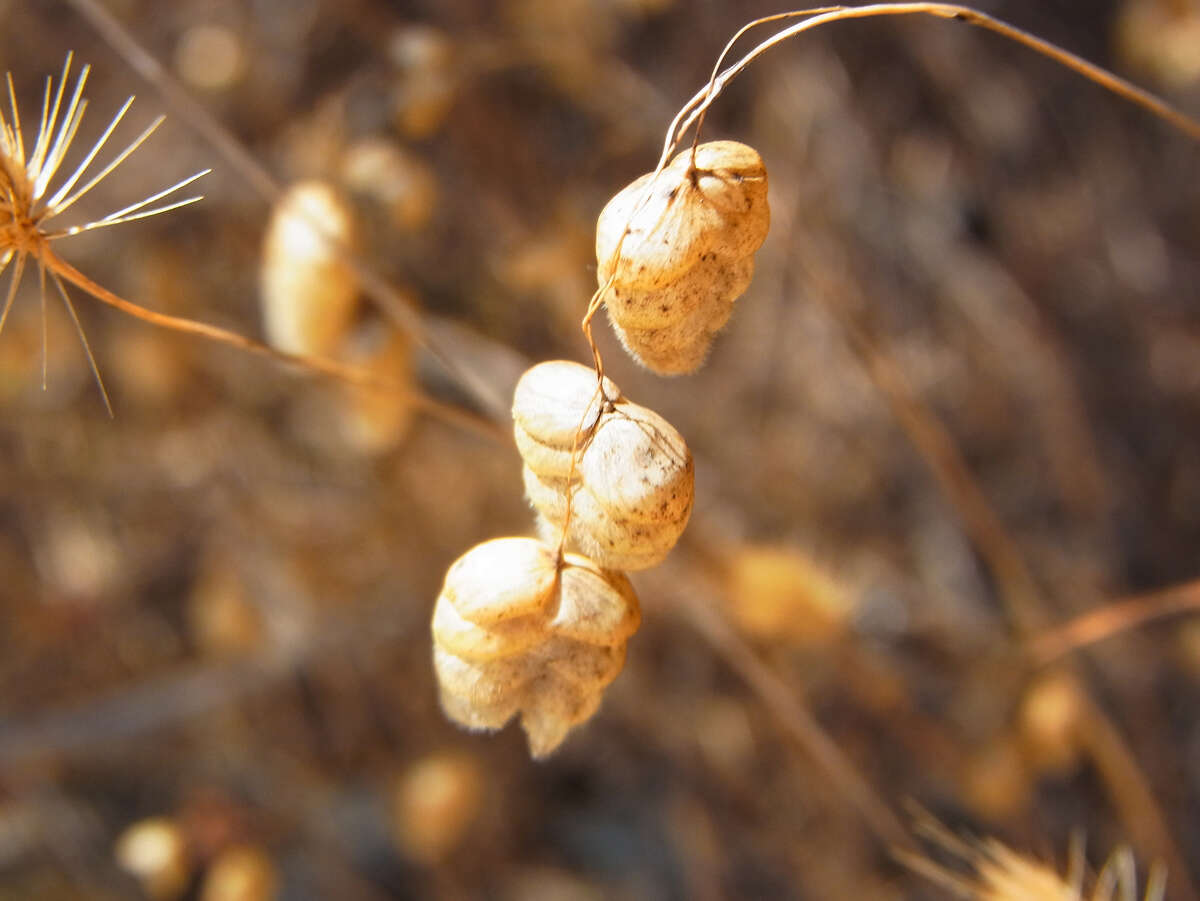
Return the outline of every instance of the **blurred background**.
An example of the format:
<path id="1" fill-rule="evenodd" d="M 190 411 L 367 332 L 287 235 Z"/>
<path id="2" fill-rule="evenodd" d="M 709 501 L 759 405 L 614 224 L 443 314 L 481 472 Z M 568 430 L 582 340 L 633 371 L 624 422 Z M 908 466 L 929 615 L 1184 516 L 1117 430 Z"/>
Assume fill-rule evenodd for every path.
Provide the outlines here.
<path id="1" fill-rule="evenodd" d="M 958 833 L 993 835 L 1062 869 L 1072 834 L 1084 834 L 1092 870 L 1119 844 L 1169 866 L 1169 898 L 1192 898 L 1200 872 L 1200 622 L 1167 618 L 1055 659 L 1052 626 L 1134 595 L 1195 605 L 1200 566 L 1200 148 L 1153 117 L 1029 51 L 960 24 L 920 16 L 833 24 L 770 52 L 717 102 L 704 134 L 752 143 L 769 167 L 773 224 L 752 286 L 701 372 L 659 380 L 631 363 L 598 319 L 607 372 L 629 397 L 662 413 L 686 436 L 697 461 L 697 505 L 687 534 L 663 567 L 634 575 L 645 621 L 599 714 L 547 762 L 530 763 L 519 729 L 473 737 L 447 723 L 437 707 L 427 623 L 447 565 L 478 541 L 532 530 L 505 410 L 519 372 L 542 358 L 589 359 L 577 323 L 595 286 L 594 219 L 609 197 L 656 162 L 670 117 L 706 81 L 718 51 L 740 23 L 779 7 L 690 0 L 98 0 L 280 185 L 318 178 L 339 189 L 359 222 L 355 250 L 427 337 L 407 338 L 365 296 L 348 353 L 498 427 L 500 436 L 413 410 L 400 395 L 364 395 L 231 349 L 153 328 L 72 294 L 116 411 L 108 419 L 69 316 L 53 294 L 47 303 L 48 377 L 43 390 L 37 278 L 26 277 L 0 345 L 0 898 L 477 898 L 500 899 L 947 898 L 887 851 L 910 840 L 913 801 Z M 201 131 L 184 103 L 143 78 L 71 1 L 0 0 L 0 68 L 11 72 L 30 141 L 46 76 L 60 73 L 68 50 L 93 66 L 77 160 L 129 93 L 139 96 L 110 154 L 162 111 L 167 124 L 64 220 L 88 222 L 205 167 L 202 204 L 61 241 L 57 252 L 103 285 L 151 308 L 260 336 L 259 273 L 271 200 Z M 982 3 L 984 9 L 1118 72 L 1200 115 L 1200 5 L 1188 0 Z"/>

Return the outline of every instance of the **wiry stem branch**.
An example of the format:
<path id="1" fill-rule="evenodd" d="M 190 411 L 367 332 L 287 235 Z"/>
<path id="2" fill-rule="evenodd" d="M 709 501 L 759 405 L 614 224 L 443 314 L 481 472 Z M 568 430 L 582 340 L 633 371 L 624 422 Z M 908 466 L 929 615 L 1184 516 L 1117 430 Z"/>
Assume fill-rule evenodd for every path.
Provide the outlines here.
<path id="1" fill-rule="evenodd" d="M 104 303 L 138 319 L 159 327 L 200 337 L 309 371 L 321 374 L 356 387 L 393 392 L 433 416 L 495 439 L 506 441 L 508 437 L 496 424 L 459 408 L 442 403 L 407 385 L 380 377 L 364 369 L 317 356 L 289 353 L 225 328 L 185 318 L 153 311 L 125 299 L 94 281 L 46 247 L 40 257 L 50 271 Z"/>

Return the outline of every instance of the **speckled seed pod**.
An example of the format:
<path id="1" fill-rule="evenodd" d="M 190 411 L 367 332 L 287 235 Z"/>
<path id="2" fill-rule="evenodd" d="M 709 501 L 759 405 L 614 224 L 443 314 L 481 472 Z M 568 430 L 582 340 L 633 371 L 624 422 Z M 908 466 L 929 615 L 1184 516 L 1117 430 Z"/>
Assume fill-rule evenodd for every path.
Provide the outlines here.
<path id="1" fill-rule="evenodd" d="M 605 301 L 613 328 L 630 354 L 653 371 L 665 375 L 692 372 L 703 363 L 713 338 L 731 316 L 734 302 L 748 287 L 753 275 L 753 255 L 765 239 L 769 225 L 766 170 L 760 155 L 749 146 L 731 141 L 715 141 L 698 146 L 693 170 L 691 148 L 680 153 L 655 180 L 651 173 L 636 180 L 611 199 L 599 216 L 596 245 L 599 284 L 616 275 Z"/>
<path id="2" fill-rule="evenodd" d="M 533 367 L 522 376 L 515 391 L 513 412 L 516 443 L 525 463 L 523 472 L 526 492 L 539 517 L 539 531 L 547 543 L 558 543 L 566 519 L 568 489 L 572 496 L 567 548 L 587 555 L 607 569 L 641 570 L 658 564 L 677 542 L 690 516 L 694 495 L 694 464 L 683 437 L 657 413 L 626 400 L 616 385 L 606 378 L 601 391 L 593 369 L 570 361 L 547 361 Z M 575 471 L 571 473 L 571 456 L 576 433 L 581 429 Z"/>
<path id="3" fill-rule="evenodd" d="M 637 598 L 625 575 L 604 570 L 586 557 L 567 553 L 560 571 L 554 551 L 534 538 L 509 537 L 491 540 L 472 548 L 450 567 L 433 613 L 434 660 L 443 708 L 449 718 L 470 729 L 499 729 L 518 713 L 533 757 L 544 757 L 558 747 L 572 727 L 589 719 L 599 706 L 604 688 L 618 675 L 624 664 L 626 643 L 641 623 Z"/>
<path id="4" fill-rule="evenodd" d="M 353 317 L 359 284 L 350 268 L 340 258 L 338 248 L 353 246 L 355 229 L 351 210 L 332 187 L 319 181 L 305 181 L 292 186 L 277 203 L 267 230 L 261 274 L 261 291 L 265 333 L 268 343 L 285 352 L 323 356 L 329 356 L 341 341 Z"/>

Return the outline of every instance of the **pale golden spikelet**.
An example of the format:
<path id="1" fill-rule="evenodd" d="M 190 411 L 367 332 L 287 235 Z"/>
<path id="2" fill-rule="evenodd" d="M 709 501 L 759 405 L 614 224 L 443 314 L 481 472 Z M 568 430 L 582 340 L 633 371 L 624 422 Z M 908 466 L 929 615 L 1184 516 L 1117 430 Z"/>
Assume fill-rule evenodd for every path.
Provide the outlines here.
<path id="1" fill-rule="evenodd" d="M 544 757 L 558 747 L 572 727 L 589 719 L 598 708 L 604 689 L 623 668 L 627 641 L 640 625 L 640 609 L 631 585 L 622 574 L 604 570 L 585 557 L 567 553 L 560 566 L 554 551 L 535 539 L 514 537 L 486 541 L 467 552 L 450 567 L 434 610 L 432 625 L 435 664 L 443 709 L 452 720 L 470 729 L 499 729 L 518 713 L 534 757 Z"/>
<path id="2" fill-rule="evenodd" d="M 168 901 L 182 896 L 192 878 L 194 867 L 193 856 L 183 829 L 175 819 L 167 817 L 152 817 L 135 822 L 125 829 L 118 838 L 114 851 L 117 864 L 137 880 L 148 897 Z"/>
<path id="3" fill-rule="evenodd" d="M 1084 734 L 1083 727 L 1087 703 L 1085 694 L 1076 676 L 1065 670 L 1051 670 L 1038 675 L 1026 689 L 1017 714 L 1018 732 L 1026 757 L 1037 771 L 1050 774 L 1067 772 L 1079 764 L 1084 748 Z"/>
<path id="4" fill-rule="evenodd" d="M 694 463 L 682 436 L 656 412 L 628 401 L 610 379 L 599 383 L 593 370 L 571 361 L 548 361 L 530 368 L 519 381 L 513 398 L 514 436 L 525 463 L 523 472 L 527 495 L 540 516 L 539 532 L 548 543 L 558 542 L 566 526 L 566 548 L 588 555 L 606 569 L 641 570 L 658 564 L 676 544 L 689 519 L 694 499 Z M 568 491 L 571 499 L 568 523 Z"/>
<path id="5" fill-rule="evenodd" d="M 357 278 L 343 258 L 356 241 L 354 216 L 348 204 L 331 185 L 311 179 L 291 186 L 276 203 L 266 234 L 261 272 L 261 294 L 266 341 L 286 353 L 330 356 L 343 340 L 353 318 L 359 289 Z"/>
<path id="6" fill-rule="evenodd" d="M 1152 78 L 1165 87 L 1174 90 L 1184 90 L 1200 82 L 1200 7 L 1190 2 L 1174 3 L 1169 0 L 1124 0 L 1116 16 L 1114 35 L 1118 51 L 1128 66 Z"/>
<path id="7" fill-rule="evenodd" d="M 440 752 L 416 760 L 398 779 L 389 799 L 396 842 L 401 851 L 411 859 L 430 866 L 446 860 L 458 849 L 482 811 L 486 797 L 487 773 L 480 761 L 464 753 Z"/>
<path id="8" fill-rule="evenodd" d="M 794 548 L 757 545 L 745 545 L 732 550 L 725 567 L 725 585 L 730 617 L 746 634 L 758 640 L 800 647 L 820 646 L 834 642 L 845 630 L 854 613 L 855 601 L 849 588 L 811 557 Z"/>
<path id="9" fill-rule="evenodd" d="M 280 879 L 274 862 L 264 849 L 255 845 L 241 844 L 224 849 L 211 864 L 205 876 L 199 896 L 200 901 L 273 901 L 278 897 Z"/>
<path id="10" fill-rule="evenodd" d="M 599 284 L 612 283 L 604 297 L 610 321 L 626 349 L 640 362 L 660 375 L 692 372 L 703 363 L 712 340 L 730 318 L 735 300 L 748 288 L 754 272 L 753 256 L 765 239 L 769 225 L 766 169 L 759 154 L 748 146 L 730 140 L 700 144 L 693 159 L 691 148 L 681 153 L 660 173 L 641 176 L 611 199 L 598 219 L 596 246 Z"/>
<path id="11" fill-rule="evenodd" d="M 126 100 L 73 171 L 59 182 L 58 177 L 86 111 L 88 101 L 82 96 L 91 67 L 84 65 L 68 97 L 67 87 L 74 55 L 68 54 L 57 86 L 51 76 L 46 79 L 38 128 L 32 146 L 25 144 L 12 74 L 7 75 L 9 110 L 7 116 L 0 105 L 0 273 L 11 267 L 12 277 L 0 313 L 0 331 L 5 326 L 29 257 L 37 260 L 44 317 L 46 276 L 52 280 L 74 323 L 108 412 L 112 412 L 96 363 L 63 280 L 71 269 L 52 252 L 50 242 L 72 235 L 142 219 L 182 207 L 202 198 L 195 196 L 173 201 L 166 199 L 208 173 L 207 169 L 97 220 L 62 228 L 52 223 L 112 173 L 148 139 L 165 119 L 158 117 L 139 136 L 93 174 L 92 167 L 133 103 L 133 96 Z M 43 386 L 46 368 L 43 361 Z"/>

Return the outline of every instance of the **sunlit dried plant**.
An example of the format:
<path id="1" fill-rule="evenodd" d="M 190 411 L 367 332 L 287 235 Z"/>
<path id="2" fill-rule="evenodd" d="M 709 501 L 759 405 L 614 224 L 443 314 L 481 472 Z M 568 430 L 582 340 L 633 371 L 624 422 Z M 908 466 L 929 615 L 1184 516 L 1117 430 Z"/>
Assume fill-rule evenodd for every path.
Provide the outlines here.
<path id="1" fill-rule="evenodd" d="M 207 169 L 97 220 L 61 228 L 53 222 L 129 158 L 165 120 L 158 116 L 140 135 L 94 174 L 87 174 L 134 101 L 132 96 L 127 99 L 71 174 L 53 187 L 86 112 L 88 101 L 82 96 L 91 66 L 82 67 L 69 98 L 66 91 L 74 55 L 68 53 L 59 82 L 47 76 L 40 119 L 32 150 L 26 151 L 12 74 L 8 73 L 9 117 L 0 106 L 0 273 L 11 267 L 12 274 L 0 319 L 1 331 L 11 310 L 29 257 L 38 262 L 43 324 L 43 387 L 46 379 L 45 283 L 49 274 L 76 327 L 105 404 L 111 416 L 111 406 L 90 347 L 63 280 L 79 285 L 94 294 L 80 275 L 51 249 L 51 242 L 64 237 L 157 215 L 200 200 L 199 195 L 156 205 L 208 173 Z"/>
<path id="2" fill-rule="evenodd" d="M 898 853 L 905 864 L 950 891 L 957 897 L 979 901 L 1138 901 L 1136 867 L 1132 852 L 1126 847 L 1113 852 L 1088 886 L 1082 840 L 1073 842 L 1066 874 L 1061 874 L 1052 866 L 1019 853 L 994 838 L 960 838 L 926 812 L 917 811 L 916 829 L 934 844 L 967 866 L 971 872 L 965 874 L 953 871 L 925 857 L 905 852 Z M 1166 879 L 1165 870 L 1159 865 L 1151 868 L 1142 901 L 1163 901 Z"/>

